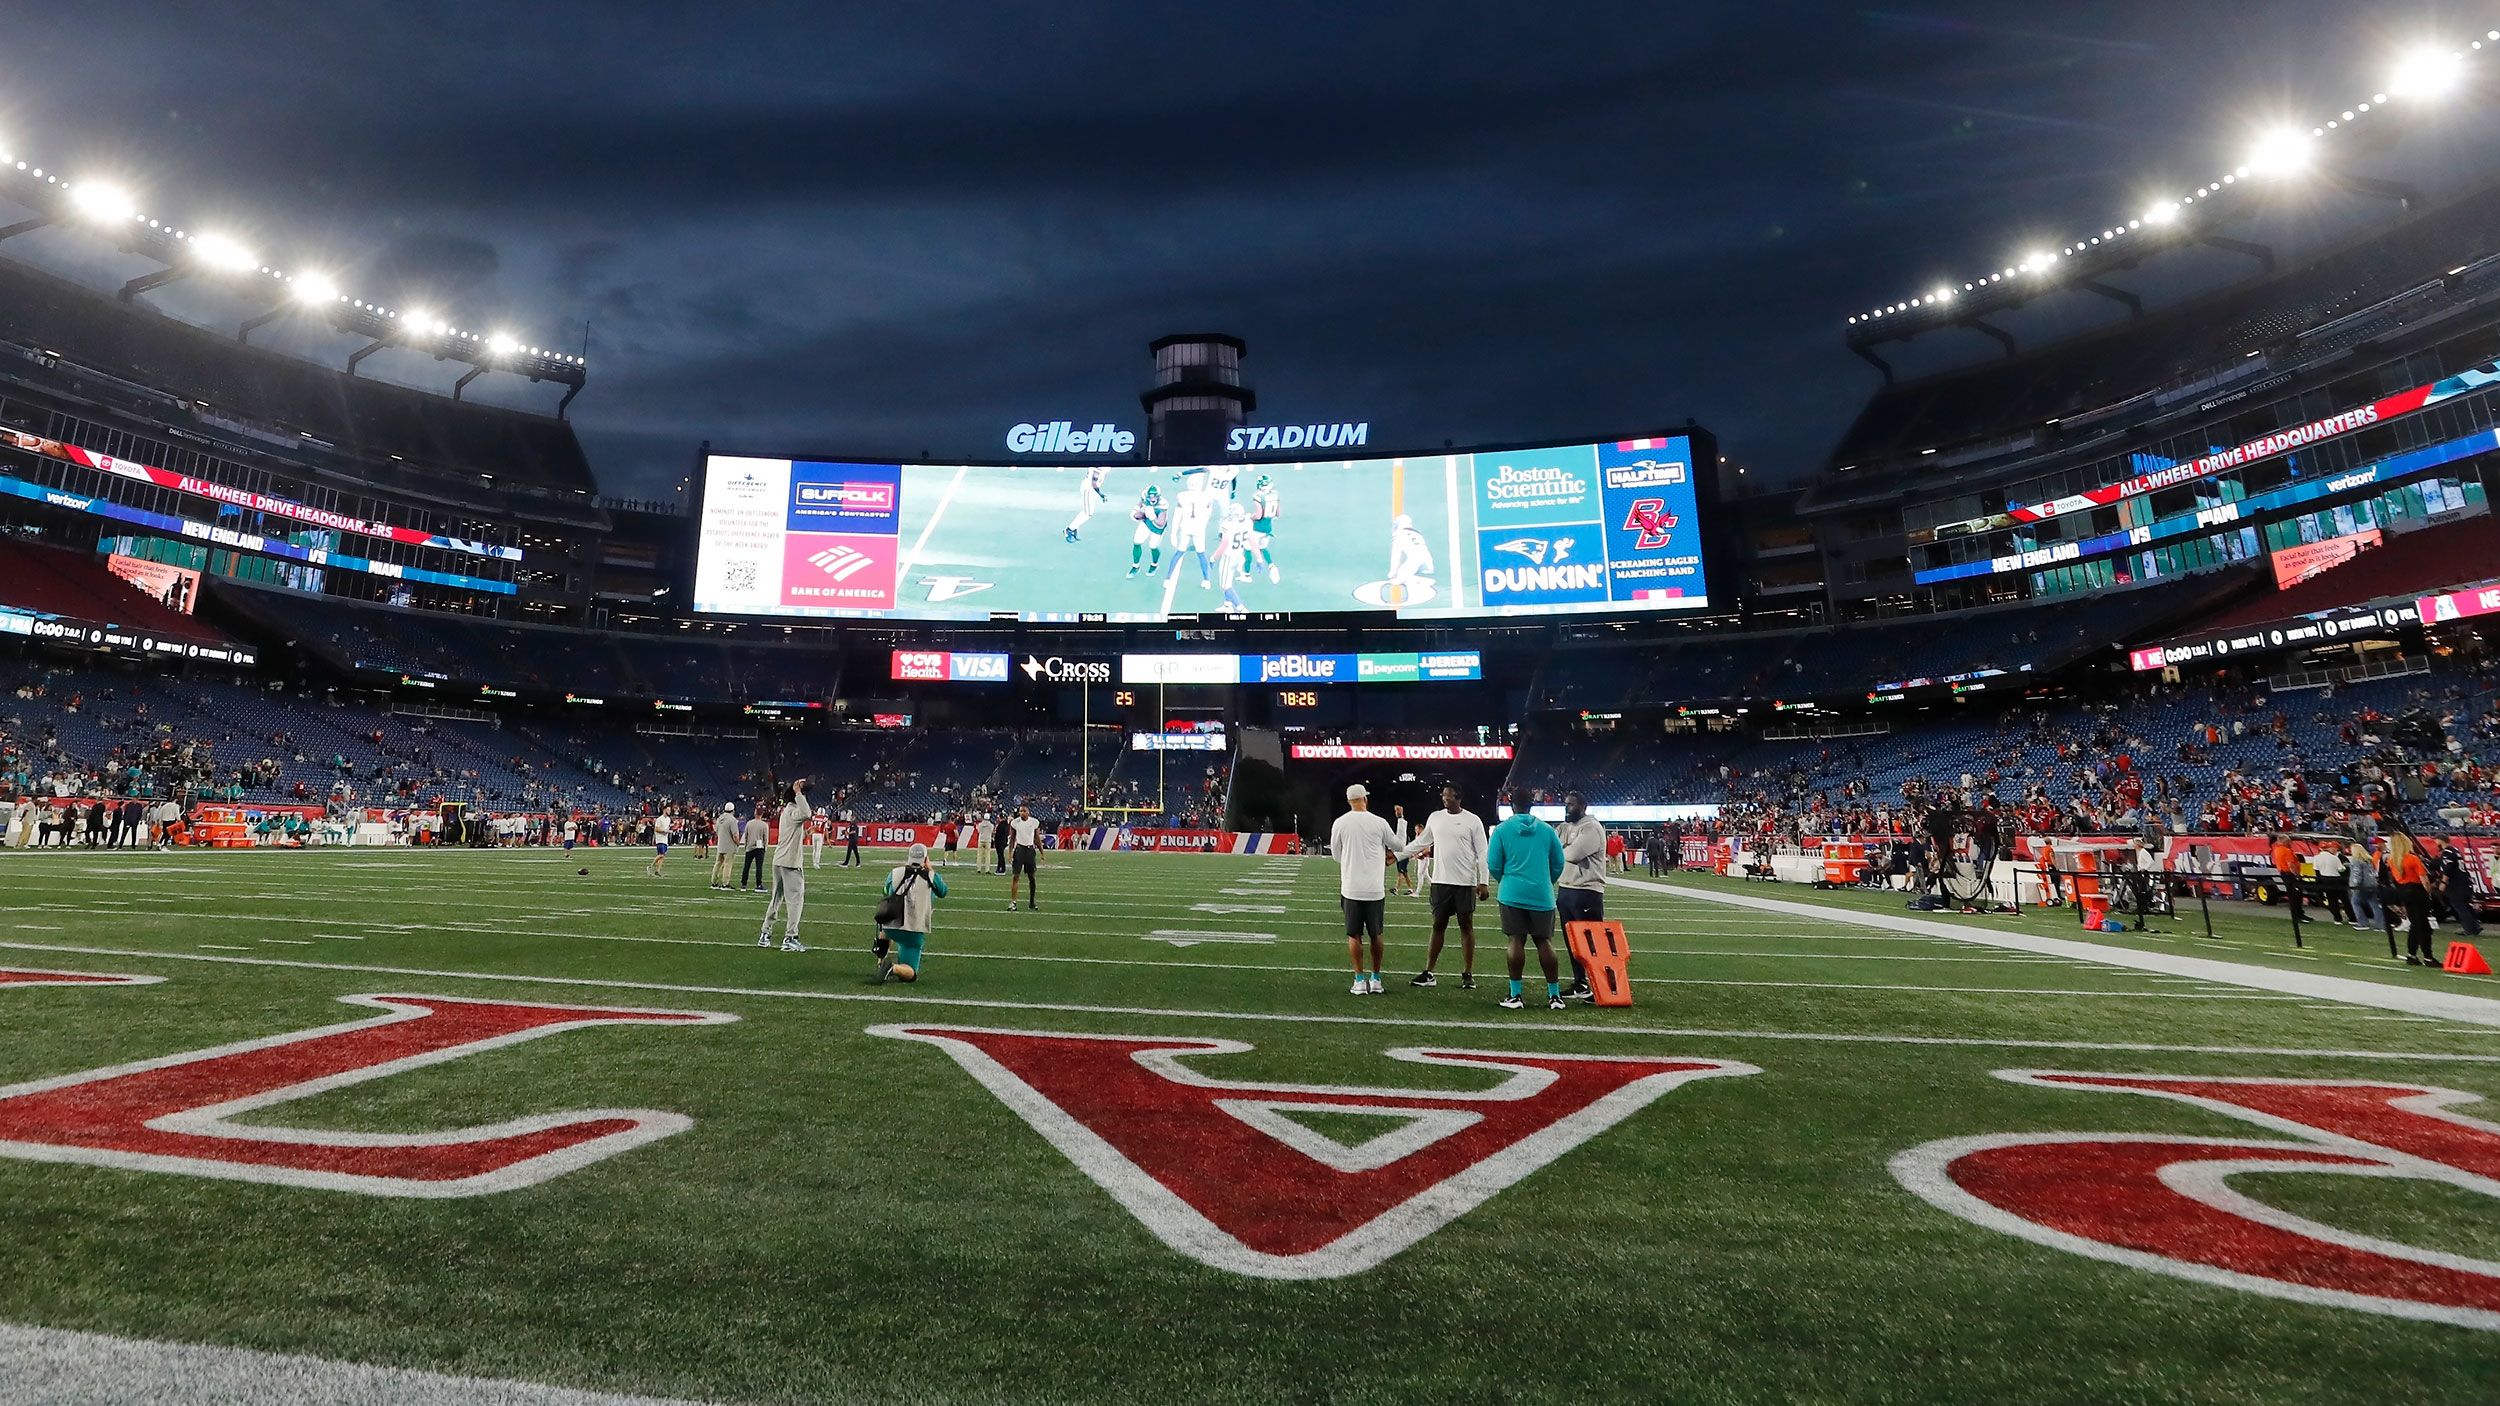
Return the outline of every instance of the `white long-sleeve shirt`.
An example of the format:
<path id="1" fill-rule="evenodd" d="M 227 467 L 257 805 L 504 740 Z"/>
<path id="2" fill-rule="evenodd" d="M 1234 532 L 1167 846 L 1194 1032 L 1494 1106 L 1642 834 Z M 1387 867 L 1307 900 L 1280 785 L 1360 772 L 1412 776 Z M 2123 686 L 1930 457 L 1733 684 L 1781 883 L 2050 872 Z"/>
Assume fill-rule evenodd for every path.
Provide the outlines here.
<path id="1" fill-rule="evenodd" d="M 1433 810 L 1423 824 L 1423 842 L 1431 848 L 1431 882 L 1437 885 L 1478 886 L 1489 882 L 1486 860 L 1488 833 L 1482 818 L 1472 811 Z"/>
<path id="2" fill-rule="evenodd" d="M 1384 868 L 1389 856 L 1407 857 L 1409 849 L 1397 841 L 1387 820 L 1369 811 L 1350 810 L 1336 820 L 1331 830 L 1330 851 L 1340 867 L 1340 890 L 1342 898 L 1365 901 L 1385 899 Z"/>
<path id="3" fill-rule="evenodd" d="M 802 795 L 785 804 L 780 811 L 778 837 L 774 844 L 773 867 L 795 869 L 803 866 L 804 831 L 814 812 L 806 797 Z"/>
<path id="4" fill-rule="evenodd" d="M 1607 886 L 1605 853 L 1606 835 L 1602 825 L 1595 818 L 1584 817 L 1577 822 L 1565 821 L 1555 825 L 1556 836 L 1564 848 L 1565 870 L 1557 882 L 1559 887 L 1603 891 Z"/>

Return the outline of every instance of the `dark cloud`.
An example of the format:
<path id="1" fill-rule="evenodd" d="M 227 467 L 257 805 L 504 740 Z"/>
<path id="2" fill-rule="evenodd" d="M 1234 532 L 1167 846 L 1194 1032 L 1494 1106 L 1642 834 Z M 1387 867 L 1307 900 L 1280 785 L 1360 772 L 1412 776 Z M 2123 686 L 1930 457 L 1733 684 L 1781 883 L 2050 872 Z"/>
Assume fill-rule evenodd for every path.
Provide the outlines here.
<path id="1" fill-rule="evenodd" d="M 2165 180 L 2200 180 L 2259 119 L 2353 91 L 2374 52 L 2477 16 L 2425 2 L 2362 13 L 2322 0 L 2206 7 L 2128 0 L 2024 12 L 1977 0 L 1868 11 L 1824 0 L 1765 5 L 1589 3 L 1350 6 L 1279 0 L 1246 9 L 1106 3 L 687 7 L 612 3 L 184 6 L 91 0 L 13 18 L 0 135 L 73 170 L 109 170 L 195 223 L 228 222 L 288 266 L 332 269 L 363 294 L 568 348 L 589 337 L 592 379 L 573 412 L 603 477 L 631 494 L 674 483 L 698 443 L 989 457 L 1017 418 L 1137 419 L 1151 336 L 1211 325 L 1250 339 L 1249 373 L 1274 418 L 1371 418 L 1383 444 L 1574 436 L 1702 420 L 1770 477 L 1812 469 L 1875 383 L 1841 344 L 1842 317 L 2128 211 Z M 2268 234 L 2298 248 L 2352 213 L 2293 209 Z M 386 354 L 366 368 L 438 386 L 443 367 Z M 487 377 L 470 394 L 543 407 L 549 395 Z M 1952 353 L 1947 338 L 1906 350 L 1912 366 Z M 314 331 L 271 329 L 329 359 Z"/>

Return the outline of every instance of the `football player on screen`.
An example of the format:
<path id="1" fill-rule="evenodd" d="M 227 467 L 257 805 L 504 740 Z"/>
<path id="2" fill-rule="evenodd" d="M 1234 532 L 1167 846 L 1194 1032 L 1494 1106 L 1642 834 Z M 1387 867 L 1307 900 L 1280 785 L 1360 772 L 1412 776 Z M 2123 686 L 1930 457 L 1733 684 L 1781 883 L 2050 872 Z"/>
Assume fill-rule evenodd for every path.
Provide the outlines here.
<path id="1" fill-rule="evenodd" d="M 1076 513 L 1065 529 L 1063 540 L 1068 543 L 1079 542 L 1079 529 L 1092 518 L 1099 503 L 1107 502 L 1109 496 L 1105 487 L 1107 469 L 1103 466 L 1093 466 L 1087 469 L 1080 486 Z"/>
<path id="2" fill-rule="evenodd" d="M 1132 579 L 1140 573 L 1142 560 L 1144 569 L 1150 573 L 1159 573 L 1164 537 L 1170 525 L 1170 508 L 1164 503 L 1158 486 L 1150 484 L 1143 491 L 1131 515 L 1135 525 L 1132 538 L 1132 559 L 1126 575 Z"/>
<path id="3" fill-rule="evenodd" d="M 1414 587 L 1434 574 L 1435 567 L 1428 543 L 1409 515 L 1401 513 L 1394 518 L 1387 577 L 1393 604 L 1402 604 L 1416 594 Z"/>
<path id="4" fill-rule="evenodd" d="M 1279 495 L 1270 476 L 1262 474 L 1255 483 L 1250 510 L 1252 531 L 1249 545 L 1266 569 L 1269 581 L 1276 584 L 1281 578 L 1272 553 L 1274 523 L 1279 511 Z"/>
<path id="5" fill-rule="evenodd" d="M 1176 506 L 1177 525 L 1170 573 L 1177 575 L 1184 555 L 1195 554 L 1200 568 L 1202 589 L 1212 589 L 1209 529 L 1217 508 L 1218 496 L 1203 474 L 1192 474 L 1182 492 Z"/>
<path id="6" fill-rule="evenodd" d="M 1239 585 L 1252 572 L 1251 541 L 1253 534 L 1252 522 L 1248 510 L 1236 502 L 1226 508 L 1220 526 L 1217 545 L 1217 577 L 1222 589 L 1222 601 L 1228 611 L 1238 614 L 1247 612 L 1239 592 Z"/>

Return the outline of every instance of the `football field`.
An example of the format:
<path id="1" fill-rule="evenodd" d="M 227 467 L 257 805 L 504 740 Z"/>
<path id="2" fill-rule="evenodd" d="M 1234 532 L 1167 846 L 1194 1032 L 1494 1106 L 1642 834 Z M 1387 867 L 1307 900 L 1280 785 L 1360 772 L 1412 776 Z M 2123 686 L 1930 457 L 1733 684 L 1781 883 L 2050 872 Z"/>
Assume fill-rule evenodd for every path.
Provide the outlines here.
<path id="1" fill-rule="evenodd" d="M 591 1400 L 537 1390 L 744 1402 L 2458 1402 L 2491 1399 L 2500 1325 L 2500 1126 L 2499 983 L 2389 965 L 2376 936 L 2320 927 L 2297 953 L 2271 914 L 2085 941 L 2063 913 L 1984 920 L 1903 914 L 1897 899 L 1679 878 L 1610 895 L 1635 950 L 1633 1008 L 1507 1011 L 1490 905 L 1475 990 L 1461 990 L 1455 930 L 1434 989 L 1411 988 L 1429 925 L 1420 901 L 1391 899 L 1386 994 L 1352 997 L 1328 860 L 1093 853 L 1045 856 L 1041 910 L 1006 912 L 1004 878 L 953 869 L 919 984 L 876 986 L 865 945 L 878 868 L 811 871 L 804 954 L 757 948 L 758 896 L 713 893 L 693 851 L 651 879 L 645 850 L 0 855 L 0 1401 Z"/>

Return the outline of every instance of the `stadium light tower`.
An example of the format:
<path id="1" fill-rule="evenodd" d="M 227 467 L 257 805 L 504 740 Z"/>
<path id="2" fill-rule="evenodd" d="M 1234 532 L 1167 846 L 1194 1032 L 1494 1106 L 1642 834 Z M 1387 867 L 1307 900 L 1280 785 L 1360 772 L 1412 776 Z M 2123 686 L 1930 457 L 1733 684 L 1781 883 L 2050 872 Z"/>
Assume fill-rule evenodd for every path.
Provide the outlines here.
<path id="1" fill-rule="evenodd" d="M 2288 126 L 2263 132 L 2252 147 L 2244 166 L 2253 174 L 2268 177 L 2296 176 L 2308 171 L 2314 159 L 2313 138 Z"/>
<path id="2" fill-rule="evenodd" d="M 137 215 L 135 201 L 122 187 L 106 181 L 80 181 L 69 189 L 69 200 L 74 210 L 83 217 L 98 224 L 106 225 L 129 222 Z"/>

